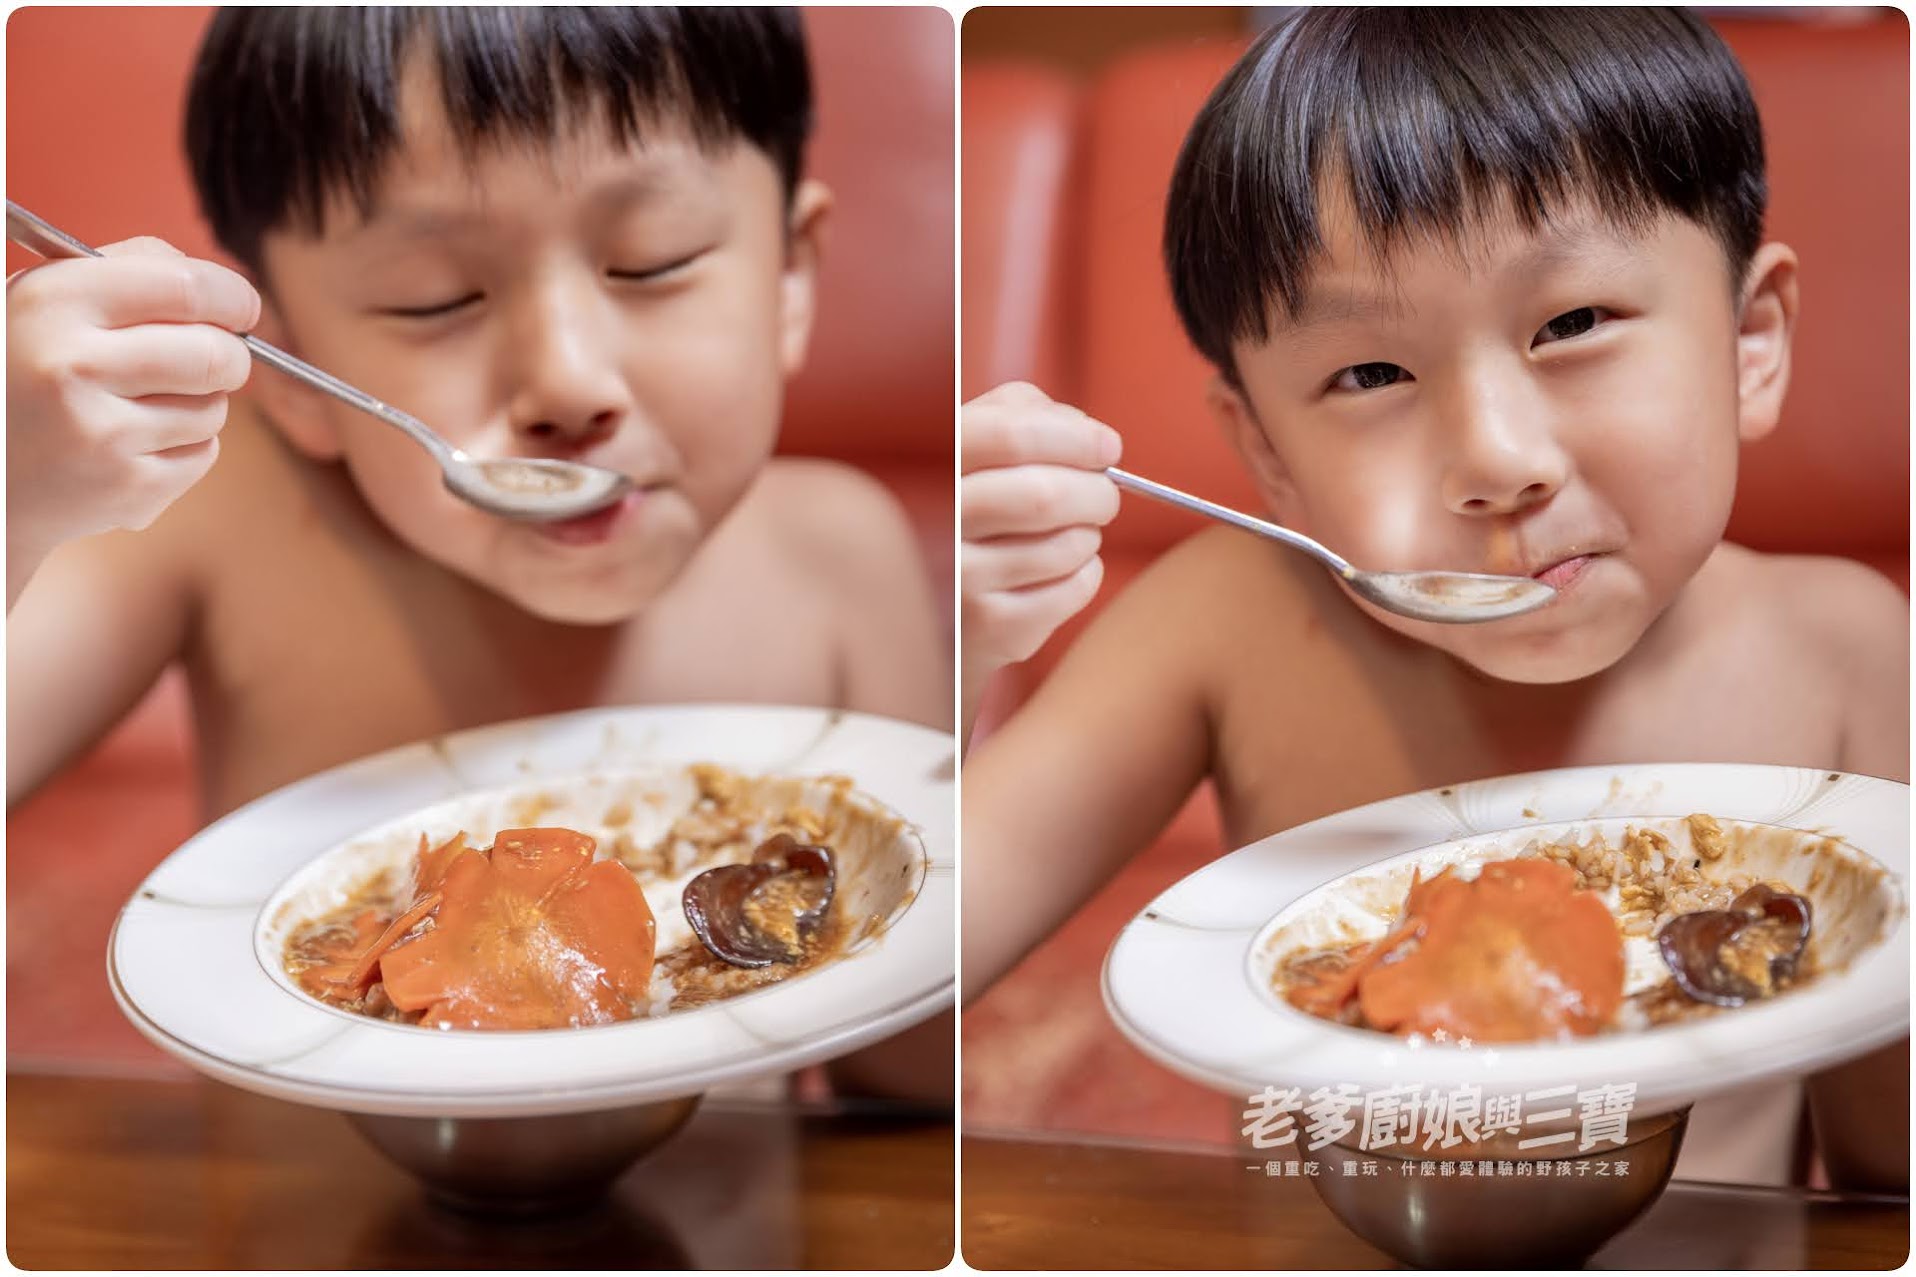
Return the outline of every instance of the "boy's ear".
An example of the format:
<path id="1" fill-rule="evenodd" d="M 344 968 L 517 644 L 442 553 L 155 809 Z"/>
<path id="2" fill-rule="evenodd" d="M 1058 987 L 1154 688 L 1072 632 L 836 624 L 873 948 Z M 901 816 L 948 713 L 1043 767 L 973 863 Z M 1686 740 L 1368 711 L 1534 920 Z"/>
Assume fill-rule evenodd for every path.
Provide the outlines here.
<path id="1" fill-rule="evenodd" d="M 1776 427 L 1789 378 L 1791 346 L 1799 306 L 1796 255 L 1786 244 L 1764 243 L 1751 260 L 1744 289 L 1737 336 L 1738 350 L 1739 439 L 1746 444 L 1763 438 Z"/>
<path id="2" fill-rule="evenodd" d="M 829 188 L 814 180 L 803 180 L 793 193 L 788 223 L 786 256 L 781 287 L 781 364 L 787 377 L 797 372 L 806 359 L 816 311 L 816 290 L 819 261 L 825 249 L 833 198 Z"/>
<path id="3" fill-rule="evenodd" d="M 256 363 L 247 385 L 270 421 L 299 453 L 317 462 L 334 462 L 342 456 L 342 445 L 321 393 L 281 373 Z M 253 332 L 267 342 L 297 355 L 271 299 L 262 289 L 261 317 Z"/>
<path id="4" fill-rule="evenodd" d="M 1295 487 L 1288 470 L 1276 452 L 1246 396 L 1221 375 L 1212 377 L 1206 388 L 1206 403 L 1228 440 L 1250 469 L 1259 491 L 1275 514 L 1288 525 L 1294 526 L 1300 514 Z"/>

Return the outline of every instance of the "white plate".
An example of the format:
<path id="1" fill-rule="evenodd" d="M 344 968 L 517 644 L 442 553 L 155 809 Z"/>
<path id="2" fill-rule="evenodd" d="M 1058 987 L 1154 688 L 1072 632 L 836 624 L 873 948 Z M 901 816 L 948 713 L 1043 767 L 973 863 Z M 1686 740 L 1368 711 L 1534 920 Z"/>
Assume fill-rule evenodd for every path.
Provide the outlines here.
<path id="1" fill-rule="evenodd" d="M 476 729 L 382 753 L 300 781 L 241 808 L 202 831 L 155 869 L 120 913 L 108 949 L 108 974 L 116 999 L 137 1028 L 163 1048 L 222 1081 L 280 1098 L 355 1112 L 447 1117 L 516 1116 L 597 1110 L 697 1093 L 721 1082 L 801 1067 L 867 1044 L 934 1014 L 952 1001 L 955 898 L 953 743 L 950 735 L 867 715 L 788 707 L 687 706 L 597 709 Z M 751 993 L 670 1015 L 584 1029 L 534 1032 L 438 1032 L 346 1014 L 296 992 L 261 945 L 280 899 L 311 884 L 310 863 L 331 852 L 342 857 L 394 822 L 498 809 L 501 792 L 536 787 L 558 792 L 705 761 L 748 775 L 849 776 L 858 793 L 900 817 L 923 856 L 923 877 L 878 936 L 819 969 Z"/>
<path id="2" fill-rule="evenodd" d="M 1107 1008 L 1122 1031 L 1145 1053 L 1182 1075 L 1242 1099 L 1271 1085 L 1302 1088 L 1481 1087 L 1485 1095 L 1635 1084 L 1634 1112 L 1645 1116 L 1763 1078 L 1811 1072 L 1908 1034 L 1910 997 L 1907 892 L 1910 846 L 1910 789 L 1905 785 L 1868 777 L 1781 767 L 1695 764 L 1573 769 L 1500 778 L 1411 794 L 1320 819 L 1238 850 L 1177 883 L 1126 925 L 1108 954 L 1102 981 Z M 1883 936 L 1839 974 L 1826 975 L 1772 1003 L 1642 1033 L 1608 1035 L 1562 1044 L 1487 1047 L 1422 1044 L 1333 1024 L 1298 1011 L 1265 991 L 1271 957 L 1257 946 L 1289 905 L 1354 870 L 1425 848 L 1433 863 L 1455 853 L 1438 845 L 1505 831 L 1615 817 L 1679 818 L 1694 813 L 1835 835 L 1886 868 L 1891 917 Z"/>

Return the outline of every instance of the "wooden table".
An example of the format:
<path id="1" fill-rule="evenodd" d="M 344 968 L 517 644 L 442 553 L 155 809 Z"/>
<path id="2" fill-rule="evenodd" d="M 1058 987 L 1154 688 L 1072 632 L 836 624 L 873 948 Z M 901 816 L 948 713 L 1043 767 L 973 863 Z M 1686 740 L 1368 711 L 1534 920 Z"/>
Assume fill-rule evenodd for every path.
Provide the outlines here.
<path id="1" fill-rule="evenodd" d="M 1396 1267 L 1394 1260 L 1345 1229 L 1304 1178 L 1271 1178 L 1247 1155 L 966 1135 L 963 1144 L 963 1253 L 976 1268 L 1279 1269 Z M 1674 1182 L 1639 1221 L 1619 1235 L 1590 1262 L 1596 1268 L 1894 1268 L 1910 1255 L 1908 1199 Z"/>
<path id="2" fill-rule="evenodd" d="M 949 1119 L 899 1111 L 707 1103 L 681 1132 L 617 1183 L 602 1205 L 561 1219 L 510 1223 L 455 1214 L 430 1203 L 414 1180 L 385 1160 L 335 1113 L 264 1098 L 210 1081 L 131 1080 L 11 1073 L 7 1077 L 7 1251 L 22 1268 L 444 1268 L 713 1267 L 938 1268 L 954 1255 L 952 1130 Z"/>

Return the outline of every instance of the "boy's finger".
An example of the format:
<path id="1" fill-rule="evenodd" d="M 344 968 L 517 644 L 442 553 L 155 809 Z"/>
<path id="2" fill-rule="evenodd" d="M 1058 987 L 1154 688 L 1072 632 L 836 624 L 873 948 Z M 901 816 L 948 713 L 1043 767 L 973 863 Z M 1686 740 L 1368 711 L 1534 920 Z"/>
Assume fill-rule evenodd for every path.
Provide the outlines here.
<path id="1" fill-rule="evenodd" d="M 966 642 L 978 641 L 994 660 L 1015 662 L 1029 659 L 1061 625 L 1088 605 L 1098 592 L 1104 577 L 1103 559 L 1093 557 L 1067 577 L 1020 590 L 992 593 L 968 604 Z"/>
<path id="2" fill-rule="evenodd" d="M 234 391 L 244 385 L 252 368 L 249 349 L 232 332 L 207 324 L 169 324 L 149 323 L 120 329 L 106 336 L 96 335 L 97 347 L 90 359 L 79 359 L 79 371 L 105 389 L 122 397 L 137 398 L 158 394 L 203 395 Z"/>
<path id="3" fill-rule="evenodd" d="M 1004 537 L 982 542 L 966 542 L 962 547 L 961 576 L 964 593 L 974 596 L 996 591 L 1021 589 L 1068 577 L 1098 553 L 1102 538 L 1100 530 L 1094 527 L 1074 527 L 1038 537 Z"/>
<path id="4" fill-rule="evenodd" d="M 1067 467 L 1029 465 L 1006 469 L 990 469 L 966 476 L 961 486 L 961 512 L 963 535 L 967 541 L 983 541 L 1002 536 L 1040 534 L 1080 525 L 1101 526 L 1114 519 L 1119 507 L 1119 490 L 1114 482 L 1100 473 Z"/>
<path id="5" fill-rule="evenodd" d="M 98 250 L 102 256 L 113 257 L 142 255 L 181 258 L 186 256 L 182 250 L 162 239 L 151 236 L 139 236 L 101 246 Z"/>
<path id="6" fill-rule="evenodd" d="M 212 437 L 197 442 L 176 447 L 154 455 L 153 459 L 162 465 L 174 468 L 197 468 L 202 474 L 216 460 L 219 449 L 219 438 Z"/>
<path id="7" fill-rule="evenodd" d="M 225 394 L 200 396 L 158 395 L 138 400 L 132 426 L 133 442 L 139 452 L 159 456 L 205 443 L 217 436 L 226 421 L 229 401 Z"/>
<path id="8" fill-rule="evenodd" d="M 236 272 L 212 262 L 178 256 L 135 254 L 115 258 L 111 263 L 89 262 L 55 263 L 53 267 L 91 269 L 84 295 L 93 318 L 101 327 L 116 328 L 149 323 L 208 323 L 235 332 L 248 332 L 258 323 L 260 300 L 252 285 Z"/>
<path id="9" fill-rule="evenodd" d="M 1012 381 L 1000 384 L 972 401 L 973 404 L 986 405 L 991 404 L 1028 407 L 1048 405 L 1054 402 L 1048 395 L 1034 384 L 1024 381 Z"/>
<path id="10" fill-rule="evenodd" d="M 148 494 L 146 506 L 137 516 L 126 520 L 122 525 L 130 530 L 139 531 L 151 526 L 172 502 L 201 479 L 216 461 L 220 451 L 219 438 L 213 437 L 147 457 L 143 462 Z"/>
<path id="11" fill-rule="evenodd" d="M 961 463 L 964 474 L 993 467 L 1033 464 L 1050 464 L 1096 470 L 1116 463 L 1121 453 L 1121 440 L 1116 431 L 1075 409 L 1055 404 L 1036 409 L 987 408 L 981 405 L 967 411 L 962 431 Z"/>

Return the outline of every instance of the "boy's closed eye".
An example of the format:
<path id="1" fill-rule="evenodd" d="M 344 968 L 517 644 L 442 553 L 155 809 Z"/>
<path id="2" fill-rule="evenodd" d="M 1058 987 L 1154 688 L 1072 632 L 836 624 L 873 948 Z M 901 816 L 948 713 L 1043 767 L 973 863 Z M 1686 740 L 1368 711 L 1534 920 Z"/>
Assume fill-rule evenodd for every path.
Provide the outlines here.
<path id="1" fill-rule="evenodd" d="M 375 313 L 390 317 L 408 319 L 427 319 L 450 315 L 482 300 L 483 294 L 476 292 L 469 292 L 452 298 L 446 301 L 413 305 L 403 305 L 376 307 Z"/>
<path id="2" fill-rule="evenodd" d="M 1379 389 L 1414 379 L 1410 373 L 1399 365 L 1380 360 L 1347 366 L 1332 376 L 1327 391 L 1353 393 Z M 1604 307 L 1584 306 L 1557 315 L 1544 324 L 1533 337 L 1532 347 L 1567 341 L 1586 335 L 1615 316 Z"/>
<path id="3" fill-rule="evenodd" d="M 609 279 L 626 284 L 653 284 L 667 282 L 679 277 L 711 250 L 703 247 L 691 253 L 672 257 L 657 264 L 627 268 L 608 267 L 605 273 Z M 425 320 L 449 316 L 484 301 L 485 293 L 474 290 L 440 301 L 375 307 L 375 313 L 392 318 Z"/>
<path id="4" fill-rule="evenodd" d="M 681 275 L 709 253 L 711 249 L 700 249 L 691 253 L 678 256 L 653 265 L 624 269 L 610 268 L 607 273 L 614 279 L 640 283 L 662 282 Z"/>

